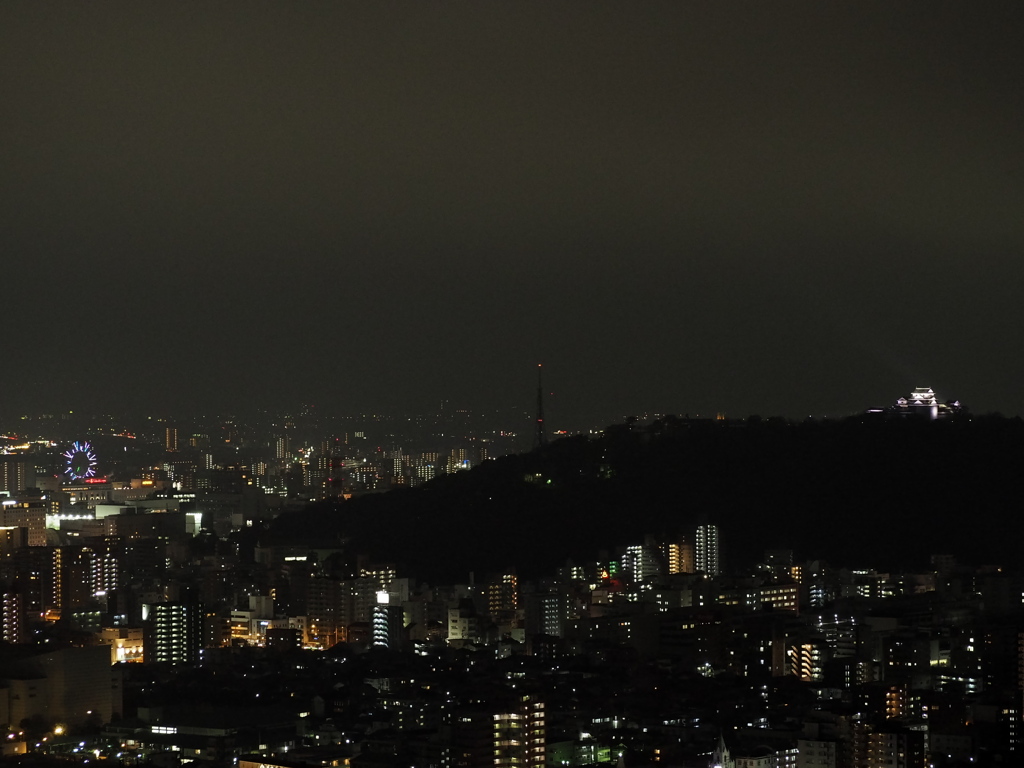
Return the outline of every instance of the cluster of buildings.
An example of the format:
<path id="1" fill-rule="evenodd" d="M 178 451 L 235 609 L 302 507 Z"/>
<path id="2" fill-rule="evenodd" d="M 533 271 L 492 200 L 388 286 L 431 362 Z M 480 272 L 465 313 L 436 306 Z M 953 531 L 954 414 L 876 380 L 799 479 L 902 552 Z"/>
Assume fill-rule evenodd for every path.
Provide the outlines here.
<path id="1" fill-rule="evenodd" d="M 1013 764 L 1020 761 L 1024 665 L 1024 578 L 1016 571 L 959 566 L 950 556 L 934 556 L 931 569 L 916 574 L 840 568 L 779 549 L 765 551 L 760 563 L 725 565 L 720 528 L 707 519 L 668 538 L 653 535 L 540 576 L 521 574 L 512 564 L 445 584 L 428 583 L 398 563 L 370 562 L 342 536 L 270 536 L 264 524 L 308 495 L 341 497 L 352 490 L 332 477 L 339 464 L 328 458 L 322 483 L 302 478 L 303 493 L 282 493 L 242 466 L 218 464 L 187 480 L 177 457 L 179 438 L 166 426 L 159 459 L 117 480 L 116 473 L 46 472 L 45 452 L 27 450 L 0 457 L 6 495 L 0 499 L 0 712 L 0 751 L 60 753 L 61 758 L 293 767 L 311 765 L 455 768 L 616 764 L 734 768 L 874 768 Z M 413 453 L 390 456 L 392 480 L 417 467 Z M 305 466 L 287 446 L 278 468 L 324 469 L 311 459 Z M 446 462 L 470 461 L 448 449 Z"/>
<path id="2" fill-rule="evenodd" d="M 823 562 L 795 562 L 790 550 L 771 550 L 745 570 L 722 573 L 717 526 L 704 524 L 670 541 L 654 538 L 622 546 L 601 561 L 565 565 L 545 578 L 521 579 L 513 567 L 448 585 L 428 585 L 394 565 L 363 562 L 340 541 L 267 541 L 178 529 L 138 529 L 130 535 L 83 535 L 80 543 L 13 546 L 2 553 L 5 630 L 9 645 L 0 656 L 0 717 L 6 712 L 10 749 L 33 747 L 21 734 L 34 722 L 51 738 L 38 748 L 60 751 L 57 726 L 76 735 L 93 725 L 91 744 L 111 758 L 257 762 L 266 765 L 293 765 L 578 766 L 595 764 L 850 767 L 981 764 L 995 754 L 1009 761 L 1020 755 L 1021 577 L 996 570 L 962 568 L 941 556 L 927 573 L 901 574 L 831 568 Z M 227 689 L 231 698 L 210 711 L 207 705 Z"/>

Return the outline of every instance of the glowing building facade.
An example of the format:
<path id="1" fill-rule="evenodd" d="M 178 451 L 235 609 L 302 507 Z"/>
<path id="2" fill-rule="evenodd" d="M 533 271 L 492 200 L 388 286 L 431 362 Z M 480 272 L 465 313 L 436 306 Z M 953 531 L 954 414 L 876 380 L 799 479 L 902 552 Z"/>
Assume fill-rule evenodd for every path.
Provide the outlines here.
<path id="1" fill-rule="evenodd" d="M 372 614 L 372 642 L 374 646 L 399 650 L 403 648 L 404 630 L 404 611 L 401 605 L 391 605 L 388 592 L 382 591 L 377 594 L 377 605 L 374 606 Z"/>
<path id="2" fill-rule="evenodd" d="M 179 602 L 160 602 L 146 605 L 143 612 L 144 632 L 144 655 L 146 663 L 193 663 L 198 660 L 202 639 L 202 611 L 196 606 Z"/>
<path id="3" fill-rule="evenodd" d="M 714 577 L 720 575 L 719 540 L 719 534 L 717 526 L 713 524 L 702 524 L 697 527 L 695 547 L 695 559 L 696 571 Z"/>
<path id="4" fill-rule="evenodd" d="M 544 703 L 535 696 L 524 695 L 503 711 L 494 714 L 493 764 L 495 768 L 530 767 L 542 768 L 546 763 L 546 727 Z"/>
<path id="5" fill-rule="evenodd" d="M 670 543 L 666 545 L 666 555 L 668 574 L 686 573 L 695 573 L 694 548 L 693 544 L 688 542 L 684 539 L 681 539 L 677 542 Z"/>
<path id="6" fill-rule="evenodd" d="M 963 407 L 959 401 L 941 402 L 935 392 L 929 387 L 919 387 L 914 389 L 908 397 L 899 397 L 891 409 L 892 413 L 901 416 L 912 416 L 933 420 L 954 415 L 962 411 Z"/>

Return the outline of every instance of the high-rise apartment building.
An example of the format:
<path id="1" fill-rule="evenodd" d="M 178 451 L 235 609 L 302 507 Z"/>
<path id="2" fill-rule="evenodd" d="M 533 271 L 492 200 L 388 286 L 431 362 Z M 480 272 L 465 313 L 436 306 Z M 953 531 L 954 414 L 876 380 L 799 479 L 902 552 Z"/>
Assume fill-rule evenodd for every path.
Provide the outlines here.
<path id="1" fill-rule="evenodd" d="M 0 586 L 0 639 L 7 643 L 16 644 L 23 642 L 27 639 L 24 630 L 24 612 L 21 593 L 16 585 Z"/>
<path id="2" fill-rule="evenodd" d="M 622 569 L 629 580 L 635 584 L 641 583 L 649 579 L 663 575 L 665 568 L 660 556 L 659 548 L 652 543 L 628 546 L 622 558 Z"/>
<path id="3" fill-rule="evenodd" d="M 524 695 L 517 698 L 512 704 L 494 715 L 493 764 L 496 768 L 534 768 L 542 768 L 546 763 L 546 724 L 544 703 L 535 696 Z"/>
<path id="4" fill-rule="evenodd" d="M 552 585 L 550 589 L 538 592 L 531 592 L 525 595 L 526 613 L 526 628 L 529 635 L 541 634 L 558 637 L 564 637 L 570 618 L 571 601 L 565 585 Z"/>
<path id="5" fill-rule="evenodd" d="M 828 658 L 828 645 L 824 638 L 814 637 L 816 638 L 802 638 L 790 643 L 786 649 L 790 667 L 790 674 L 805 682 L 819 682 L 823 680 L 825 664 Z"/>
<path id="6" fill-rule="evenodd" d="M 373 610 L 372 619 L 372 642 L 374 646 L 399 650 L 404 644 L 404 612 L 402 606 L 390 604 L 390 598 L 388 592 L 378 592 L 378 601 Z"/>
<path id="7" fill-rule="evenodd" d="M 506 618 L 514 614 L 518 607 L 518 581 L 516 573 L 512 569 L 508 572 L 492 575 L 486 588 L 489 614 L 497 619 Z"/>
<path id="8" fill-rule="evenodd" d="M 198 658 L 202 640 L 202 621 L 203 613 L 199 606 L 181 602 L 159 602 L 146 605 L 143 612 L 144 630 L 144 654 L 146 663 L 165 662 L 173 664 L 195 662 Z"/>
<path id="9" fill-rule="evenodd" d="M 687 573 L 695 573 L 694 548 L 693 544 L 681 536 L 678 541 L 668 543 L 664 548 L 668 574 Z"/>
<path id="10" fill-rule="evenodd" d="M 714 577 L 720 574 L 719 532 L 717 526 L 713 524 L 706 523 L 697 526 L 695 546 L 695 561 L 696 571 Z"/>
<path id="11" fill-rule="evenodd" d="M 284 461 L 290 458 L 291 454 L 291 445 L 290 436 L 286 435 L 281 435 L 276 438 L 274 442 L 274 454 L 276 459 Z"/>
<path id="12" fill-rule="evenodd" d="M 33 486 L 35 482 L 35 464 L 31 461 L 27 461 L 25 456 L 9 455 L 0 457 L 0 492 L 17 493 Z"/>

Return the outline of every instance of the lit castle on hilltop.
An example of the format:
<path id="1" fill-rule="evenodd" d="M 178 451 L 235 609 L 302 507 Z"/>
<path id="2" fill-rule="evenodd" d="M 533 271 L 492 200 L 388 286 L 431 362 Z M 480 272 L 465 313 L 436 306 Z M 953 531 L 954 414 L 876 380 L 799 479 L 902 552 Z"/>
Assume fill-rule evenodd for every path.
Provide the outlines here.
<path id="1" fill-rule="evenodd" d="M 913 390 L 909 396 L 898 398 L 893 405 L 886 409 L 876 408 L 870 409 L 865 413 L 878 417 L 901 417 L 933 420 L 947 418 L 967 411 L 959 401 L 951 401 L 941 402 L 932 388 L 928 387 L 918 387 Z"/>
<path id="2" fill-rule="evenodd" d="M 962 407 L 959 401 L 939 402 L 935 392 L 929 387 L 918 387 L 913 390 L 909 397 L 899 397 L 891 410 L 896 414 L 903 416 L 917 416 L 926 417 L 932 420 L 949 416 L 960 412 Z"/>

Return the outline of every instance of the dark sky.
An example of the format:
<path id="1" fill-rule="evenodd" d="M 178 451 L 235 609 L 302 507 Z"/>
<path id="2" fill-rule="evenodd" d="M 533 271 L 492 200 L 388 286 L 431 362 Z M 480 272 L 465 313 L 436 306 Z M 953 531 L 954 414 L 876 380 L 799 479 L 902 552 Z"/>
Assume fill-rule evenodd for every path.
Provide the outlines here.
<path id="1" fill-rule="evenodd" d="M 164 413 L 311 402 L 339 410 L 424 411 L 443 398 L 473 408 L 531 407 L 536 362 L 544 361 L 553 414 L 569 417 L 650 411 L 839 415 L 886 403 L 922 384 L 985 412 L 1024 413 L 1024 300 L 1024 27 L 1018 3 L 674 2 L 659 3 L 20 2 L 0 8 L 0 239 L 4 309 L 0 411 L 136 409 Z"/>

